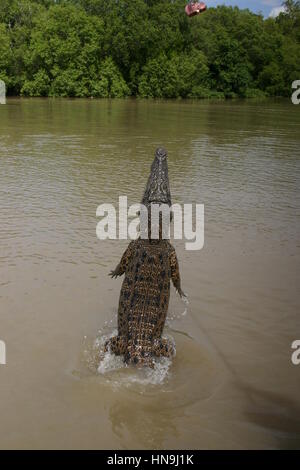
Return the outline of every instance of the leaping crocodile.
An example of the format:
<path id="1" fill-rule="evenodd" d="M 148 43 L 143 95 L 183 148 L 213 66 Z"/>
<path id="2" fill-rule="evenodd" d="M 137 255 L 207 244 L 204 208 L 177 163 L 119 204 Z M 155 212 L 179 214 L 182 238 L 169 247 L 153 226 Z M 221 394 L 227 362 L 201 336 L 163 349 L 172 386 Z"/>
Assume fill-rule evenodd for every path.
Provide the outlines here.
<path id="1" fill-rule="evenodd" d="M 174 345 L 167 339 L 162 337 L 169 303 L 170 289 L 170 279 L 181 297 L 184 296 L 181 286 L 179 267 L 175 249 L 168 240 L 162 238 L 161 226 L 158 239 L 151 238 L 151 232 L 150 228 L 148 239 L 139 238 L 130 243 L 115 270 L 110 272 L 112 279 L 125 274 L 125 278 L 121 289 L 118 312 L 118 335 L 111 338 L 105 343 L 105 351 L 109 350 L 117 355 L 123 355 L 125 363 L 144 366 L 154 367 L 154 358 L 162 356 L 171 357 L 175 354 Z M 166 204 L 171 208 L 171 198 L 168 175 L 167 153 L 165 149 L 159 148 L 155 151 L 155 156 L 142 201 L 143 205 L 150 209 L 153 204 Z"/>

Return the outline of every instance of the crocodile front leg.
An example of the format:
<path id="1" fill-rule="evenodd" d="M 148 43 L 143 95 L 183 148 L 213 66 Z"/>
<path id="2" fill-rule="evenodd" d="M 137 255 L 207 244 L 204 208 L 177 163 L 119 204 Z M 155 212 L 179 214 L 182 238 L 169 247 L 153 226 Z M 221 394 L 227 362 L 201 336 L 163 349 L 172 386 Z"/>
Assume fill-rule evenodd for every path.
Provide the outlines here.
<path id="1" fill-rule="evenodd" d="M 122 275 L 125 273 L 128 266 L 130 260 L 133 254 L 133 247 L 134 241 L 131 241 L 124 253 L 122 257 L 120 262 L 115 269 L 115 270 L 110 271 L 109 275 L 113 278 L 117 278 L 117 277 Z"/>

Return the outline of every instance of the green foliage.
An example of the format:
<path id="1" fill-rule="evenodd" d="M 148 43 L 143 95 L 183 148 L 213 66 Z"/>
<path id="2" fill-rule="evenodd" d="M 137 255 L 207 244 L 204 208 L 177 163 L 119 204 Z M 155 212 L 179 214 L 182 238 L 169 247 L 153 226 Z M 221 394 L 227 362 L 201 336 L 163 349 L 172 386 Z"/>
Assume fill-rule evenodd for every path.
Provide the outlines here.
<path id="1" fill-rule="evenodd" d="M 288 96 L 291 92 L 291 82 L 300 78 L 300 1 L 286 0 L 285 9 L 276 19 L 270 18 L 266 19 L 247 10 L 222 6 L 211 8 L 197 17 L 189 18 L 183 13 L 186 0 L 0 0 L 0 77 L 6 82 L 9 93 L 32 96 L 121 97 L 132 95 L 147 98 L 232 98 L 237 97 L 260 98 L 266 95 L 275 96 Z"/>
<path id="2" fill-rule="evenodd" d="M 287 0 L 283 2 L 285 8 L 285 12 L 280 13 L 280 14 L 276 20 L 284 34 L 294 37 L 299 43 L 300 39 L 300 0 L 293 1 L 295 0 Z"/>
<path id="3" fill-rule="evenodd" d="M 176 98 L 180 97 L 184 98 L 191 97 L 206 97 L 209 89 L 209 71 L 204 54 L 198 50 L 193 50 L 188 53 L 174 54 L 169 60 L 165 54 L 160 55 L 158 58 L 149 60 L 143 69 L 139 84 L 139 94 L 141 97 L 162 98 Z"/>
<path id="4" fill-rule="evenodd" d="M 100 66 L 99 76 L 99 80 L 94 82 L 92 88 L 92 95 L 96 97 L 105 97 L 120 98 L 129 95 L 130 91 L 129 88 L 111 57 L 107 57 Z"/>
<path id="5" fill-rule="evenodd" d="M 255 88 L 247 88 L 244 93 L 244 97 L 247 98 L 255 98 L 260 99 L 265 97 L 266 95 L 266 93 L 259 89 Z"/>
<path id="6" fill-rule="evenodd" d="M 0 79 L 5 81 L 6 85 L 9 86 L 9 71 L 11 67 L 12 57 L 10 46 L 9 35 L 6 25 L 0 22 Z"/>
<path id="7" fill-rule="evenodd" d="M 26 80 L 23 86 L 22 85 L 21 94 L 22 94 L 30 96 L 48 96 L 50 91 L 50 79 L 45 70 L 41 69 L 35 73 L 32 80 Z"/>

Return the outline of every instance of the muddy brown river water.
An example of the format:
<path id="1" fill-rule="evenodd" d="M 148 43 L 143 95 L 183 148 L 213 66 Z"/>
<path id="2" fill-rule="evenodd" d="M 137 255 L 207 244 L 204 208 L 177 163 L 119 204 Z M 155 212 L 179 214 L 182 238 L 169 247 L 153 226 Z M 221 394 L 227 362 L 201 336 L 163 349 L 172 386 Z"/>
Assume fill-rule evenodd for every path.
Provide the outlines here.
<path id="1" fill-rule="evenodd" d="M 300 108 L 285 100 L 209 102 L 109 100 L 23 99 L 10 98 L 0 108 L 0 339 L 6 343 L 7 365 L 0 365 L 0 448 L 64 448 L 133 449 L 300 448 L 300 365 L 292 365 L 292 341 L 300 338 L 299 292 L 300 268 Z M 181 268 L 182 285 L 189 298 L 188 307 L 172 292 L 166 331 L 176 342 L 177 355 L 173 362 L 161 364 L 151 373 L 122 368 L 112 357 L 99 369 L 97 349 L 103 337 L 114 331 L 121 280 L 111 280 L 106 274 L 117 265 L 128 241 L 99 241 L 96 236 L 96 207 L 105 202 L 117 203 L 119 195 L 128 195 L 128 203 L 139 202 L 144 189 L 154 151 L 159 144 L 169 151 L 169 174 L 173 203 L 203 203 L 205 207 L 205 244 L 201 251 L 185 251 L 184 241 L 176 240 L 175 244 Z"/>

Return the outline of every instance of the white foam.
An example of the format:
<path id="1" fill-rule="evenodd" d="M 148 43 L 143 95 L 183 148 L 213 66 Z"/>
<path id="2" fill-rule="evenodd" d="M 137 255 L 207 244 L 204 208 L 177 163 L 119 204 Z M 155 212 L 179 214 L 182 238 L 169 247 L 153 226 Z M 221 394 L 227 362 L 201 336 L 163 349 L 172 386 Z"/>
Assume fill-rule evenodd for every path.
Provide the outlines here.
<path id="1" fill-rule="evenodd" d="M 122 356 L 117 356 L 112 353 L 108 350 L 104 355 L 103 359 L 100 362 L 98 366 L 97 371 L 99 374 L 105 374 L 114 370 L 117 370 L 122 368 L 127 365 L 125 365 Z"/>
<path id="2" fill-rule="evenodd" d="M 169 325 L 170 326 L 173 320 L 177 320 L 181 318 L 182 317 L 187 315 L 189 302 L 188 297 L 185 296 L 181 298 L 182 302 L 185 304 L 185 308 L 183 312 L 179 314 L 173 313 L 168 313 L 167 321 L 167 325 Z"/>
<path id="3" fill-rule="evenodd" d="M 93 346 L 93 351 L 98 350 L 100 361 L 97 367 L 97 373 L 102 376 L 104 376 L 109 382 L 110 378 L 114 386 L 122 385 L 129 386 L 133 384 L 147 385 L 150 384 L 154 385 L 161 384 L 170 376 L 170 368 L 172 364 L 172 359 L 168 358 L 156 358 L 154 361 L 154 369 L 146 367 L 142 368 L 137 368 L 133 366 L 129 366 L 124 363 L 123 356 L 116 356 L 110 351 L 104 352 L 104 344 L 108 339 L 117 334 L 117 329 L 108 334 L 100 334 L 95 340 Z M 175 343 L 173 338 L 169 336 L 164 336 L 171 340 L 175 350 Z"/>
<path id="4" fill-rule="evenodd" d="M 129 386 L 134 384 L 145 385 L 156 385 L 164 383 L 170 377 L 171 373 L 172 359 L 163 357 L 154 359 L 154 368 L 142 367 L 144 368 L 137 368 L 133 366 L 125 365 L 123 356 L 117 356 L 110 351 L 104 351 L 104 345 L 106 341 L 112 337 L 117 335 L 117 329 L 112 329 L 112 325 L 116 323 L 117 315 L 115 314 L 111 319 L 106 321 L 102 329 L 98 331 L 98 336 L 91 342 L 90 340 L 88 347 L 84 352 L 85 363 L 89 370 L 103 378 L 114 386 Z M 184 311 L 179 314 L 168 314 L 167 323 L 169 326 L 174 321 L 187 315 L 189 302 L 187 297 L 182 297 L 182 301 L 185 305 Z M 176 352 L 175 342 L 172 336 L 164 334 L 164 337 L 171 341 Z"/>

